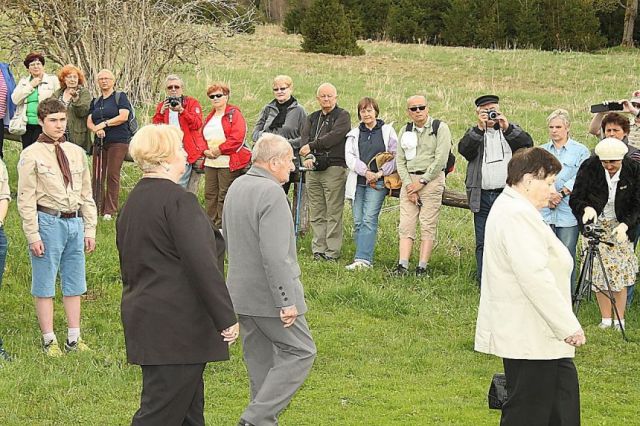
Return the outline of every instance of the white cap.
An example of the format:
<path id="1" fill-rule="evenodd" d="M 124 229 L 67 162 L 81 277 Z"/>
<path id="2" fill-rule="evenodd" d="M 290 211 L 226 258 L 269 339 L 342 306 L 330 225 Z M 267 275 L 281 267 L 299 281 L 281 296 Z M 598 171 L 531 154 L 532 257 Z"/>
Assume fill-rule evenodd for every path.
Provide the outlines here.
<path id="1" fill-rule="evenodd" d="M 618 139 L 609 137 L 602 140 L 596 145 L 595 150 L 596 155 L 598 156 L 600 160 L 622 160 L 629 150 L 626 144 Z"/>

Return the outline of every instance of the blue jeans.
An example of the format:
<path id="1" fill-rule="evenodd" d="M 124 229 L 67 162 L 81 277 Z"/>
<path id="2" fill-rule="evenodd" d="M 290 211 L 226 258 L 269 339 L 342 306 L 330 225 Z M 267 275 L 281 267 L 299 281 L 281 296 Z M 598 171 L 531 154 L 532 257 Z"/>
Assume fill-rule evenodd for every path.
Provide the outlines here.
<path id="1" fill-rule="evenodd" d="M 500 194 L 500 192 L 489 191 L 481 190 L 480 209 L 477 213 L 474 213 L 474 227 L 476 242 L 475 255 L 476 253 L 477 275 L 477 279 L 479 285 L 481 283 L 482 273 L 484 238 L 486 222 L 492 205 Z"/>
<path id="2" fill-rule="evenodd" d="M 86 292 L 85 260 L 84 251 L 84 222 L 82 218 L 63 219 L 53 215 L 37 211 L 40 236 L 44 245 L 44 254 L 41 258 L 30 253 L 32 269 L 32 296 L 42 298 L 51 298 L 55 296 L 55 287 L 56 277 L 59 271 L 63 296 L 79 296 Z"/>
<path id="3" fill-rule="evenodd" d="M 182 175 L 177 183 L 184 188 L 187 189 L 187 185 L 188 185 L 191 174 L 192 169 L 192 165 L 190 164 L 186 164 L 185 167 L 185 171 L 183 175 Z"/>
<path id="4" fill-rule="evenodd" d="M 3 227 L 0 227 L 0 288 L 2 285 L 2 281 L 5 268 L 7 251 L 8 247 L 8 242 Z M 1 342 L 0 345 L 1 348 Z"/>
<path id="5" fill-rule="evenodd" d="M 355 197 L 353 204 L 353 213 L 355 229 L 354 236 L 356 247 L 355 259 L 363 260 L 372 263 L 377 234 L 379 214 L 387 192 L 384 188 L 383 181 L 378 181 L 375 189 L 367 185 L 357 185 Z"/>
<path id="6" fill-rule="evenodd" d="M 557 227 L 553 225 L 549 225 L 555 234 L 558 238 L 569 251 L 574 262 L 574 266 L 572 270 L 571 277 L 571 294 L 573 295 L 576 285 L 576 274 L 575 270 L 576 258 L 576 252 L 577 242 L 579 234 L 579 230 L 578 226 L 566 227 Z"/>

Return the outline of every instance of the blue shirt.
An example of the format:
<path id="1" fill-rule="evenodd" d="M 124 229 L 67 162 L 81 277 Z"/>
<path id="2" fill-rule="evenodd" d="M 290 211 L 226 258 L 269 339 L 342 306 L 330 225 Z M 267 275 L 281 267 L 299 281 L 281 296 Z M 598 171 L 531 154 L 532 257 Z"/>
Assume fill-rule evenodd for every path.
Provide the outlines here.
<path id="1" fill-rule="evenodd" d="M 559 191 L 565 187 L 572 192 L 577 172 L 583 162 L 590 157 L 590 152 L 584 145 L 570 138 L 563 147 L 558 150 L 552 141 L 540 146 L 557 158 L 562 163 L 562 169 L 557 176 L 555 184 L 556 190 Z M 568 227 L 577 226 L 577 221 L 569 205 L 569 200 L 570 196 L 565 196 L 557 207 L 553 209 L 545 208 L 541 210 L 545 222 L 550 225 L 554 225 L 558 227 Z"/>

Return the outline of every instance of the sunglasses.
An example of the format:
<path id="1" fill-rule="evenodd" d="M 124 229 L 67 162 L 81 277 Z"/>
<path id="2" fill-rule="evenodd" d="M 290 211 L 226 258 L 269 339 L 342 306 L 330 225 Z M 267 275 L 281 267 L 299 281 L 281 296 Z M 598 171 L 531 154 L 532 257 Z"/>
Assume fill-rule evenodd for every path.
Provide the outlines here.
<path id="1" fill-rule="evenodd" d="M 416 106 L 407 108 L 412 112 L 415 112 L 419 110 L 420 111 L 424 111 L 426 108 L 426 106 L 424 105 L 420 106 Z"/>
<path id="2" fill-rule="evenodd" d="M 181 88 L 181 86 L 175 85 L 170 85 L 172 86 L 167 86 L 167 90 L 176 90 Z"/>
<path id="3" fill-rule="evenodd" d="M 218 99 L 226 95 L 223 94 L 211 94 L 207 96 L 211 99 Z"/>
<path id="4" fill-rule="evenodd" d="M 275 92 L 280 92 L 278 91 L 283 92 L 285 91 L 289 88 L 287 87 L 280 87 L 276 88 L 273 88 L 274 93 Z"/>

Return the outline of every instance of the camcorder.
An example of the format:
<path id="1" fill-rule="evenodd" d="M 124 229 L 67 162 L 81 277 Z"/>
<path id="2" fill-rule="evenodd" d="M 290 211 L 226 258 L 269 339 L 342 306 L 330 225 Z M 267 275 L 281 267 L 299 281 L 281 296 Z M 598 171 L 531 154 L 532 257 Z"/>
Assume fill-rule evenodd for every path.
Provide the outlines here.
<path id="1" fill-rule="evenodd" d="M 181 104 L 182 102 L 182 97 L 172 96 L 170 96 L 166 98 L 165 102 L 167 102 L 170 106 L 170 107 L 174 108 Z"/>
<path id="2" fill-rule="evenodd" d="M 586 238 L 592 238 L 599 239 L 604 233 L 605 232 L 603 228 L 598 224 L 590 223 L 585 225 L 584 226 L 584 233 L 583 233 Z"/>
<path id="3" fill-rule="evenodd" d="M 603 102 L 603 103 L 591 105 L 590 109 L 592 113 L 600 113 L 614 111 L 622 111 L 624 108 L 623 104 L 619 102 Z"/>

